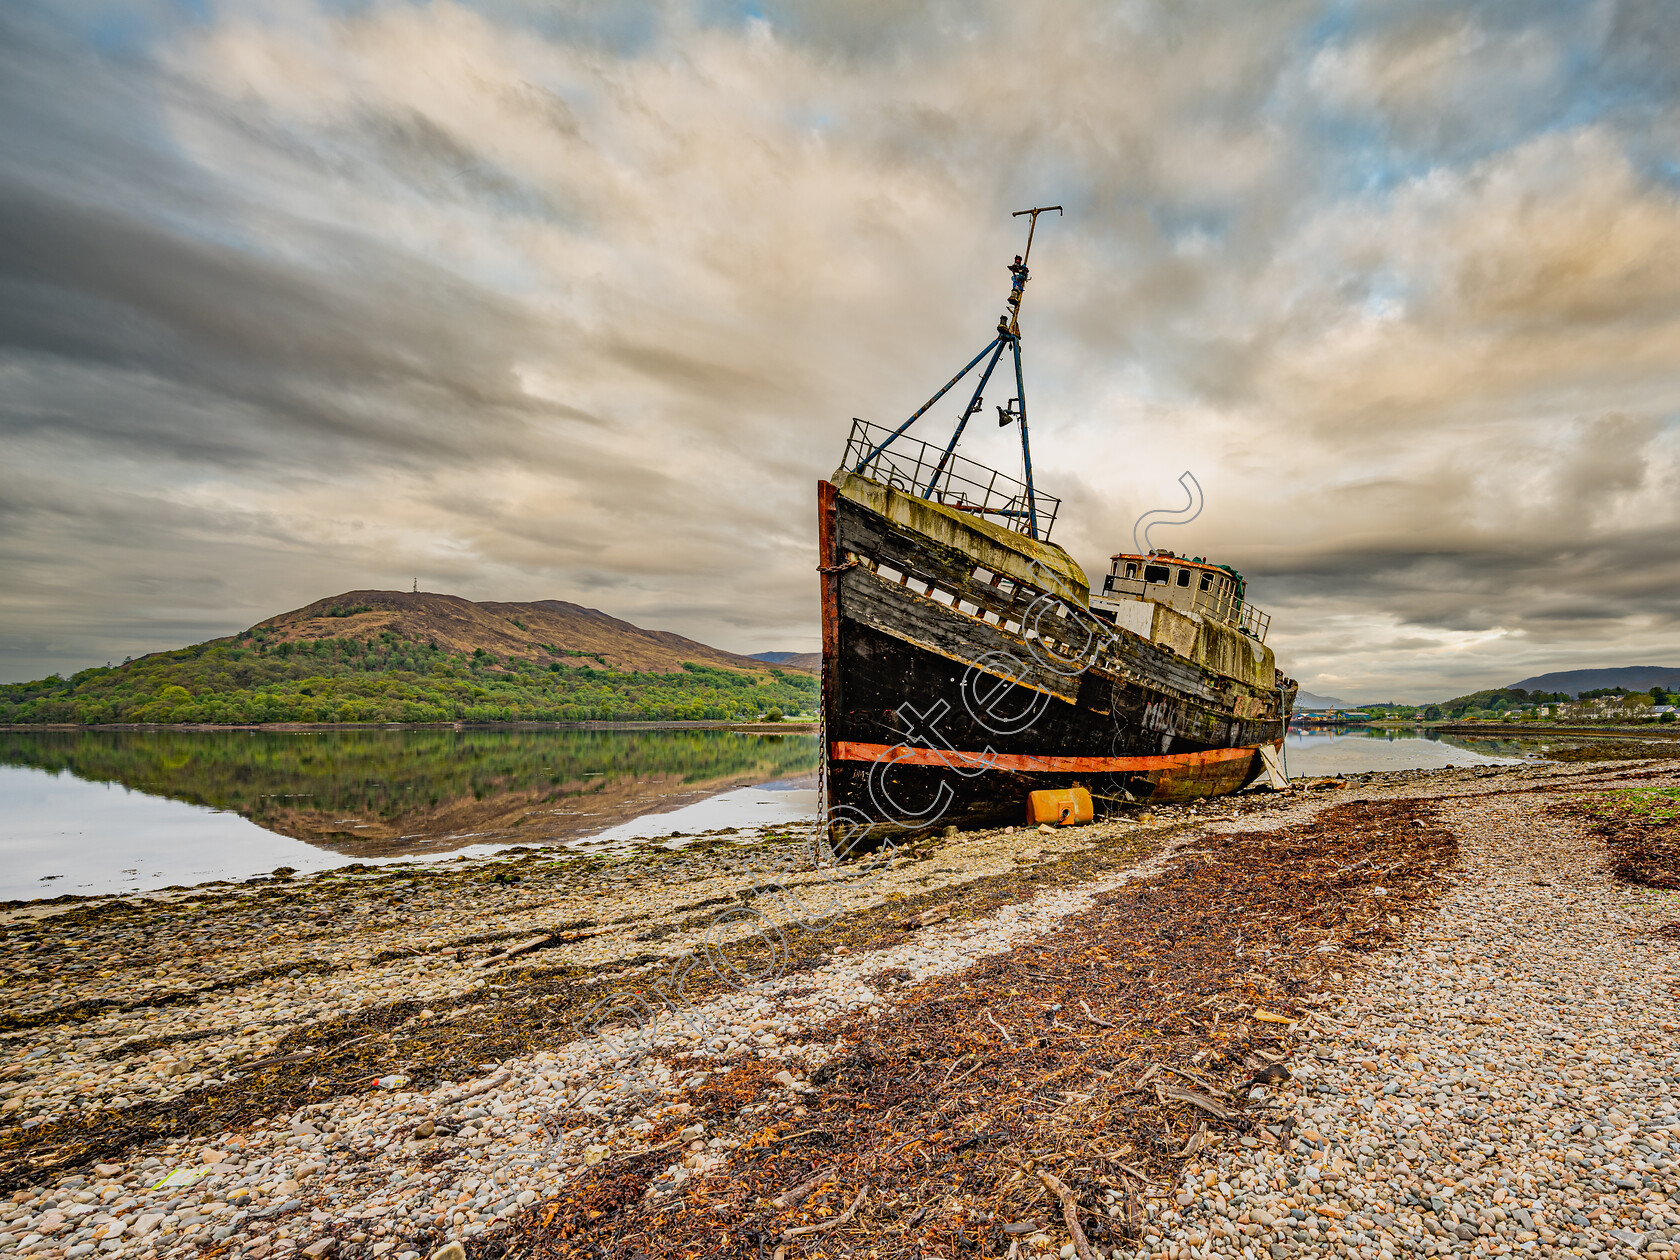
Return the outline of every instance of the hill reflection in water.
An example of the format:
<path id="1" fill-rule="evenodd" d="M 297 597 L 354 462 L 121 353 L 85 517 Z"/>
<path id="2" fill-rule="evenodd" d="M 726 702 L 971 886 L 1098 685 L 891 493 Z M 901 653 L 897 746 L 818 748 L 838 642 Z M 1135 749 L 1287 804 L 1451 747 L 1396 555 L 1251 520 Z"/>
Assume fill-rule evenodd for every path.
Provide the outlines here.
<path id="1" fill-rule="evenodd" d="M 0 763 L 119 785 L 145 794 L 236 813 L 268 830 L 353 859 L 452 852 L 469 846 L 566 842 L 651 814 L 668 812 L 737 787 L 815 775 L 818 746 L 814 734 L 758 735 L 716 730 L 518 730 L 474 729 L 274 731 L 45 731 L 0 733 Z"/>

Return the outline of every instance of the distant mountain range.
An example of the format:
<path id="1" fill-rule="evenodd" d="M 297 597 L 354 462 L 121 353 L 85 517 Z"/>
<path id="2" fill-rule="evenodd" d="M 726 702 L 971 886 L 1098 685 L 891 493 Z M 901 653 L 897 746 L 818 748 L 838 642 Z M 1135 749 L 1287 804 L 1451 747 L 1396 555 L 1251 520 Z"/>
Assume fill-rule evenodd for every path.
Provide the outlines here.
<path id="1" fill-rule="evenodd" d="M 1509 687 L 1526 691 L 1561 692 L 1576 698 L 1582 691 L 1621 687 L 1629 691 L 1646 691 L 1656 685 L 1668 690 L 1680 690 L 1680 667 L 1637 666 L 1629 667 L 1572 670 L 1553 672 L 1527 678 Z"/>
<path id="2" fill-rule="evenodd" d="M 805 670 L 820 674 L 822 662 L 822 654 L 818 652 L 801 653 L 780 651 L 752 653 L 753 659 L 781 666 Z"/>
<path id="3" fill-rule="evenodd" d="M 1356 707 L 1338 698 L 1321 696 L 1301 689 L 1297 694 L 1294 705 L 1295 710 L 1347 709 Z"/>

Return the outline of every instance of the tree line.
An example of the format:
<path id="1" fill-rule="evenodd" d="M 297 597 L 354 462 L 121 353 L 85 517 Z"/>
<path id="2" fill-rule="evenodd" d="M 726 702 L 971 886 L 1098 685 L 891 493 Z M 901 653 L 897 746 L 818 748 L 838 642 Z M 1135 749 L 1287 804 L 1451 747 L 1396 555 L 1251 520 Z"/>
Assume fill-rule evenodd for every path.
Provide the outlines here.
<path id="1" fill-rule="evenodd" d="M 685 662 L 681 673 L 617 671 L 554 647 L 548 661 L 498 657 L 480 648 L 468 655 L 384 631 L 379 636 L 275 642 L 261 629 L 223 640 L 32 682 L 0 685 L 0 723 L 137 723 L 242 725 L 281 722 L 334 722 L 742 720 L 815 710 L 818 680 L 801 672 L 748 673 Z"/>

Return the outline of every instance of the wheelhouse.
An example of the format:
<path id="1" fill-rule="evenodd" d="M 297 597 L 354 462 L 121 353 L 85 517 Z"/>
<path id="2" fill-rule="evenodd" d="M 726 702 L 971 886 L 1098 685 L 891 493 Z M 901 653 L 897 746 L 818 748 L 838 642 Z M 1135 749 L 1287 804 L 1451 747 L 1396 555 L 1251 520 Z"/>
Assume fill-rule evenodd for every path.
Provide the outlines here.
<path id="1" fill-rule="evenodd" d="M 1241 574 L 1229 566 L 1213 563 L 1202 557 L 1179 557 L 1172 550 L 1154 549 L 1145 554 L 1121 552 L 1112 556 L 1110 573 L 1105 577 L 1100 595 L 1092 594 L 1092 609 L 1116 614 L 1120 609 L 1116 601 L 1141 601 L 1166 605 L 1182 613 L 1199 615 L 1226 623 L 1263 642 L 1269 629 L 1270 617 L 1245 601 L 1246 584 Z"/>

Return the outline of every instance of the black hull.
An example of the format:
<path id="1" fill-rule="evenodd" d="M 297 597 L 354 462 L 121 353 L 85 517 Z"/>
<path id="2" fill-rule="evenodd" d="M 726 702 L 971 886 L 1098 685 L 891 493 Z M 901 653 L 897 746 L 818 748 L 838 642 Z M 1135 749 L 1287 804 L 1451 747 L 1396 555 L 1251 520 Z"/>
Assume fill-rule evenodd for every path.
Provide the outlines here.
<path id="1" fill-rule="evenodd" d="M 1037 583 L 1003 579 L 994 571 L 1010 561 L 987 535 L 965 548 L 961 532 L 934 521 L 945 537 L 912 528 L 824 484 L 820 488 L 823 569 L 825 749 L 828 802 L 846 824 L 875 836 L 954 825 L 967 828 L 1023 822 L 1028 792 L 1043 788 L 1086 786 L 1102 808 L 1129 801 L 1175 801 L 1232 792 L 1268 773 L 1264 753 L 1282 740 L 1289 698 L 1280 688 L 1227 676 L 1130 632 L 1115 630 L 1090 613 L 1080 593 L 1024 552 Z M 1049 545 L 1022 543 L 1046 557 Z"/>

